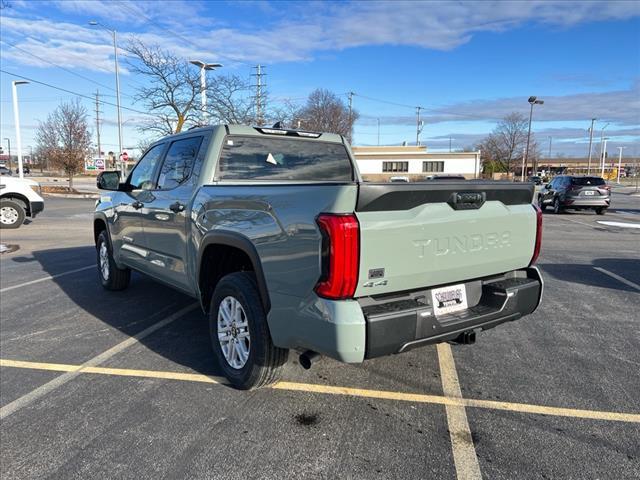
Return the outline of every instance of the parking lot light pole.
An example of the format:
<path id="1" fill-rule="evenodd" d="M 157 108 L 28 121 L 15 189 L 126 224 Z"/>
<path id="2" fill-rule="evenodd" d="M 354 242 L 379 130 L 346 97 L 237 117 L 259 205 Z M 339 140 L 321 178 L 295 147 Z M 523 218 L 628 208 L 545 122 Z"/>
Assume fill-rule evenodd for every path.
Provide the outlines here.
<path id="1" fill-rule="evenodd" d="M 601 177 L 604 178 L 605 164 L 606 157 L 606 153 L 608 137 L 604 137 L 603 149 L 602 153 L 601 172 Z"/>
<path id="2" fill-rule="evenodd" d="M 589 146 L 588 161 L 587 174 L 590 174 L 591 164 L 592 153 L 592 149 L 593 131 L 595 122 L 597 119 L 592 117 L 591 122 L 591 126 L 589 129 Z"/>
<path id="3" fill-rule="evenodd" d="M 9 167 L 10 171 L 12 169 L 11 154 L 11 146 L 10 139 L 8 138 L 3 138 L 7 141 L 8 149 L 9 163 Z"/>
<path id="4" fill-rule="evenodd" d="M 620 172 L 621 168 L 622 150 L 627 147 L 621 146 L 617 147 L 619 150 L 619 157 L 617 173 L 617 184 L 620 184 Z"/>
<path id="5" fill-rule="evenodd" d="M 223 66 L 222 64 L 218 63 L 206 63 L 199 60 L 191 60 L 190 63 L 200 67 L 201 100 L 202 116 L 203 121 L 206 123 L 208 116 L 207 107 L 206 84 L 206 71 L 210 70 L 214 70 Z"/>
<path id="6" fill-rule="evenodd" d="M 544 104 L 544 100 L 540 100 L 535 96 L 529 96 L 528 102 L 531 106 L 530 110 L 530 114 L 528 130 L 527 141 L 525 153 L 525 170 L 528 162 L 528 155 L 530 143 L 533 107 L 536 104 L 540 105 Z M 533 172 L 532 172 L 535 176 L 536 172 L 537 165 L 534 165 Z"/>
<path id="7" fill-rule="evenodd" d="M 20 179 L 24 179 L 23 165 L 22 158 L 20 126 L 19 121 L 18 99 L 17 92 L 17 85 L 27 84 L 30 82 L 22 80 L 12 81 L 13 108 L 14 112 L 14 120 L 16 132 L 17 155 L 18 165 L 18 174 Z"/>
<path id="8" fill-rule="evenodd" d="M 121 174 L 124 180 L 126 175 L 125 171 L 126 167 L 124 160 L 122 159 L 123 149 L 122 129 L 121 110 L 120 93 L 119 68 L 117 42 L 117 32 L 94 20 L 89 22 L 89 25 L 95 26 L 99 26 L 111 33 L 113 41 L 115 64 L 116 90 L 117 118 L 118 126 L 119 153 L 118 158 L 121 164 Z"/>

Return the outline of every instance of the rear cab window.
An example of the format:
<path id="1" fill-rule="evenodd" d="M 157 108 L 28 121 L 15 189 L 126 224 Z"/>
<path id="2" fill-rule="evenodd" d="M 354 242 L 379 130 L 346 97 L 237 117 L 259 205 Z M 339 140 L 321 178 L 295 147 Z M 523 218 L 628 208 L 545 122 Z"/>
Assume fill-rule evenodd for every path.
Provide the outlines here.
<path id="1" fill-rule="evenodd" d="M 276 138 L 252 136 L 227 136 L 224 141 L 218 165 L 217 177 L 221 180 L 282 181 L 350 182 L 355 179 L 352 164 L 344 144 L 286 138 Z"/>
<path id="2" fill-rule="evenodd" d="M 583 186 L 601 186 L 606 184 L 604 180 L 600 177 L 572 177 L 571 182 L 572 185 Z"/>

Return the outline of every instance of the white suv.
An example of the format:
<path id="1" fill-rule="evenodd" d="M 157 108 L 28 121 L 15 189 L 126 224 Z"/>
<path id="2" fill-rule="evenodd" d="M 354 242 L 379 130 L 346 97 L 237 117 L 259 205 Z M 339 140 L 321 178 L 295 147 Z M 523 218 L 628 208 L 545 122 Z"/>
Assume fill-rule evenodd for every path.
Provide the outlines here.
<path id="1" fill-rule="evenodd" d="M 3 176 L 0 179 L 0 228 L 17 228 L 22 225 L 27 216 L 33 218 L 44 209 L 44 199 L 39 195 L 40 188 L 39 184 L 32 180 L 15 178 Z"/>

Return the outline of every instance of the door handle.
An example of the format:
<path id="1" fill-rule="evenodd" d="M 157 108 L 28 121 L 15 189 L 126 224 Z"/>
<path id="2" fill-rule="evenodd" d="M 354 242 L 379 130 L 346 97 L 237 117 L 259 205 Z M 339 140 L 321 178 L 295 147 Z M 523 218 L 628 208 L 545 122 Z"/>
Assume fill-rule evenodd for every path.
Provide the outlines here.
<path id="1" fill-rule="evenodd" d="M 134 201 L 131 205 L 133 208 L 137 210 L 143 207 L 145 205 L 142 202 L 138 201 Z"/>
<path id="2" fill-rule="evenodd" d="M 175 202 L 169 206 L 169 209 L 175 213 L 179 213 L 183 211 L 184 211 L 185 207 L 184 205 L 178 202 Z"/>

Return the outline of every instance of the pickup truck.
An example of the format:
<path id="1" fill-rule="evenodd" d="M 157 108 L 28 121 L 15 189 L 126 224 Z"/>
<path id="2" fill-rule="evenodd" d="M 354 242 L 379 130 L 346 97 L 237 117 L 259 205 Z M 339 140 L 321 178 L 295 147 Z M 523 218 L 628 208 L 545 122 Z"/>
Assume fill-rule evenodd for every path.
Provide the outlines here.
<path id="1" fill-rule="evenodd" d="M 233 387 L 244 389 L 256 388 L 277 381 L 291 349 L 302 352 L 298 360 L 306 368 L 323 355 L 352 364 L 438 342 L 474 343 L 476 333 L 532 313 L 539 304 L 544 284 L 535 263 L 541 246 L 541 212 L 532 202 L 533 184 L 479 181 L 404 183 L 363 183 L 347 142 L 340 135 L 273 128 L 223 125 L 194 129 L 159 140 L 149 148 L 123 182 L 118 171 L 101 172 L 96 182 L 102 194 L 96 205 L 94 227 L 99 279 L 107 290 L 120 290 L 127 287 L 133 269 L 196 298 L 209 318 L 209 331 L 216 363 Z"/>
<path id="2" fill-rule="evenodd" d="M 41 213 L 44 209 L 44 201 L 40 194 L 40 185 L 36 182 L 32 180 L 1 176 L 0 179 L 0 228 L 5 229 L 15 229 L 20 227 L 24 222 L 27 217 L 35 218 L 37 214 Z"/>

